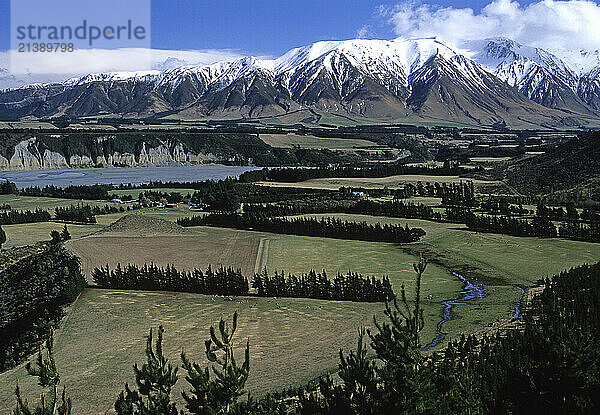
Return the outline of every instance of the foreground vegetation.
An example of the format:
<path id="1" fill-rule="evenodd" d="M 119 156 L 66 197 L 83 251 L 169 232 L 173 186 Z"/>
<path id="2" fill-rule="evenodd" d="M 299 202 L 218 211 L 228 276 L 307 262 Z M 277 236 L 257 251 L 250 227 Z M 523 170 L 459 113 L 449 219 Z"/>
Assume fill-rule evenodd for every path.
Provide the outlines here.
<path id="1" fill-rule="evenodd" d="M 78 259 L 58 244 L 53 244 L 46 247 L 42 246 L 37 253 L 26 257 L 0 271 L 0 329 L 2 333 L 0 337 L 0 372 L 11 368 L 26 359 L 41 342 L 48 329 L 56 325 L 64 315 L 64 307 L 74 301 L 85 286 L 85 280 L 82 276 Z"/>
<path id="2" fill-rule="evenodd" d="M 533 299 L 524 312 L 522 324 L 504 333 L 480 339 L 470 336 L 452 343 L 441 353 L 423 355 L 420 333 L 425 327 L 420 286 L 428 263 L 422 257 L 414 267 L 416 276 L 414 297 L 409 300 L 405 290 L 391 303 L 387 303 L 383 321 L 375 317 L 373 330 L 360 329 L 356 351 L 339 352 L 339 384 L 335 384 L 330 376 L 322 377 L 317 385 L 298 391 L 295 399 L 280 400 L 281 394 L 270 395 L 259 401 L 250 396 L 242 400 L 250 373 L 250 341 L 246 342 L 241 365 L 237 363 L 233 339 L 237 329 L 237 312 L 230 327 L 221 317 L 217 330 L 211 325 L 209 338 L 205 343 L 206 366 L 193 361 L 185 351 L 181 353 L 182 368 L 186 371 L 187 390 L 182 393 L 186 414 L 232 413 L 263 414 L 293 413 L 304 414 L 473 413 L 477 414 L 504 413 L 594 413 L 599 407 L 600 372 L 596 366 L 587 364 L 599 358 L 598 348 L 588 346 L 597 342 L 600 325 L 600 263 L 571 269 L 544 281 L 543 293 Z M 178 380 L 178 368 L 171 364 L 163 351 L 164 327 L 160 326 L 155 345 L 152 330 L 147 338 L 145 364 L 134 366 L 137 389 L 125 384 L 125 390 L 116 397 L 114 408 L 117 414 L 179 414 L 178 400 L 173 394 Z M 40 350 L 37 371 L 28 366 L 28 373 L 41 377 L 40 386 L 53 386 L 53 403 L 58 404 L 57 382 L 42 381 L 47 373 L 58 376 L 52 352 L 53 346 L 49 336 L 47 360 L 44 366 Z M 70 414 L 71 400 L 63 392 L 62 414 Z M 23 404 L 20 389 L 17 387 L 17 415 Z M 370 347 L 375 352 L 376 360 L 369 358 Z M 46 403 L 42 396 L 41 407 Z"/>

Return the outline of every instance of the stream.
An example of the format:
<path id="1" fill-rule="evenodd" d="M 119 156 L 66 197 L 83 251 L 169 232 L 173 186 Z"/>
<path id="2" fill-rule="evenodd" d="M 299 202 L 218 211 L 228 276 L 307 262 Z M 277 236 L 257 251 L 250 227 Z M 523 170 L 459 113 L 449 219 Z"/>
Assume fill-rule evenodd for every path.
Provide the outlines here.
<path id="1" fill-rule="evenodd" d="M 515 312 L 513 316 L 513 318 L 517 318 L 520 316 L 523 298 L 524 298 L 525 292 L 524 288 L 520 287 L 521 286 L 516 286 L 516 289 L 520 291 L 521 294 L 518 302 L 516 306 L 515 307 Z"/>
<path id="2" fill-rule="evenodd" d="M 453 272 L 452 274 L 460 279 L 463 284 L 463 288 L 461 292 L 462 296 L 456 299 L 442 301 L 442 320 L 437 325 L 437 335 L 432 342 L 422 349 L 426 350 L 437 345 L 448 335 L 441 330 L 445 322 L 455 319 L 452 313 L 453 307 L 460 305 L 466 305 L 468 301 L 477 298 L 482 298 L 486 296 L 486 294 L 481 286 L 472 283 L 460 274 Z"/>

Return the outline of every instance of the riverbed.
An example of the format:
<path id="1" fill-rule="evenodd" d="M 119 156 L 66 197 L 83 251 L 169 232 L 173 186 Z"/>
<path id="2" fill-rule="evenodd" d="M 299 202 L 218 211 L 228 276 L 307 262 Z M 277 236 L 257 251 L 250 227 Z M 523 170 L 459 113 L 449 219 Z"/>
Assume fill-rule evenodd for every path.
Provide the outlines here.
<path id="1" fill-rule="evenodd" d="M 111 184 L 115 185 L 126 184 L 143 184 L 151 181 L 178 182 L 202 181 L 210 179 L 215 180 L 224 179 L 228 177 L 238 177 L 244 172 L 257 169 L 256 167 L 240 166 L 204 165 L 202 166 L 151 167 L 127 168 L 103 168 L 81 169 L 53 170 L 19 171 L 0 171 L 0 180 L 8 180 L 15 183 L 18 188 L 52 185 L 63 187 L 75 185 Z"/>

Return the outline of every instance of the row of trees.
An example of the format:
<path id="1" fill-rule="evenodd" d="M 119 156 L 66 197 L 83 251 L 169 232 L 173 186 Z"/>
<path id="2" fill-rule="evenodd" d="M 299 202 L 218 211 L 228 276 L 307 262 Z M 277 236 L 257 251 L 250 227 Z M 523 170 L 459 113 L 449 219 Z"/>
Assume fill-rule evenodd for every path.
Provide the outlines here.
<path id="1" fill-rule="evenodd" d="M 449 175 L 458 175 L 468 171 L 458 166 L 449 164 L 442 167 L 411 166 L 396 163 L 386 164 L 382 163 L 372 167 L 334 167 L 304 168 L 288 168 L 266 169 L 248 172 L 242 174 L 240 180 L 249 182 L 252 181 L 264 181 L 297 182 L 320 178 L 375 178 L 406 174 L 442 176 Z"/>
<path id="2" fill-rule="evenodd" d="M 16 194 L 23 196 L 48 197 L 70 199 L 97 200 L 107 200 L 110 198 L 109 191 L 113 189 L 112 185 L 97 184 L 95 185 L 73 185 L 65 187 L 61 187 L 50 185 L 43 187 L 36 186 L 24 188 L 16 191 Z"/>
<path id="3" fill-rule="evenodd" d="M 172 264 L 162 268 L 152 264 L 145 264 L 142 268 L 130 263 L 123 269 L 119 263 L 112 271 L 108 266 L 94 269 L 92 273 L 93 281 L 100 286 L 106 288 L 140 290 L 171 291 L 218 295 L 247 295 L 249 290 L 248 280 L 239 269 L 220 267 L 214 270 L 209 266 L 205 272 L 195 268 L 192 272 L 178 271 Z"/>
<path id="4" fill-rule="evenodd" d="M 123 268 L 119 263 L 112 271 L 108 266 L 93 269 L 92 276 L 95 283 L 104 288 L 142 290 L 154 290 L 199 293 L 199 294 L 243 296 L 250 295 L 248 279 L 237 269 L 221 267 L 215 270 L 210 267 L 204 272 L 196 268 L 192 272 L 179 271 L 172 265 L 162 268 L 152 264 L 141 267 L 131 264 Z M 325 271 L 318 273 L 313 270 L 300 276 L 276 272 L 272 277 L 266 271 L 255 275 L 252 280 L 252 286 L 256 291 L 256 295 L 263 297 L 292 297 L 365 302 L 382 302 L 392 299 L 394 295 L 388 277 L 378 278 L 365 276 L 355 273 L 339 274 L 331 280 Z"/>
<path id="5" fill-rule="evenodd" d="M 261 231 L 282 234 L 287 234 L 344 239 L 360 240 L 367 241 L 401 243 L 418 241 L 426 232 L 420 228 L 409 228 L 408 224 L 404 226 L 389 224 L 343 221 L 335 218 L 274 218 L 256 214 L 210 214 L 202 217 L 198 216 L 180 219 L 176 222 L 184 227 L 195 226 L 212 226 Z"/>
<path id="6" fill-rule="evenodd" d="M 69 222 L 90 223 L 96 223 L 96 219 L 91 207 L 92 206 L 87 205 L 80 204 L 76 205 L 72 205 L 64 207 L 55 207 L 55 219 Z"/>
<path id="7" fill-rule="evenodd" d="M 520 219 L 508 216 L 500 216 L 478 215 L 471 213 L 466 215 L 465 223 L 469 229 L 484 232 L 489 232 L 505 234 L 516 236 L 530 236 L 547 237 L 551 238 L 557 236 L 557 230 L 552 221 L 547 218 L 537 216 L 532 220 Z"/>
<path id="8" fill-rule="evenodd" d="M 383 302 L 393 300 L 394 294 L 388 276 L 378 279 L 374 277 L 365 277 L 360 274 L 349 272 L 345 274 L 338 273 L 332 280 L 328 277 L 325 270 L 320 274 L 313 270 L 300 276 L 275 272 L 274 276 L 269 276 L 265 270 L 262 274 L 256 274 L 252 280 L 252 286 L 257 292 L 257 296 L 272 297 L 290 297 L 311 298 L 331 300 L 348 300 L 360 302 Z"/>
<path id="9" fill-rule="evenodd" d="M 477 215 L 470 212 L 465 214 L 465 222 L 468 228 L 474 230 L 482 232 L 489 232 L 507 234 L 517 236 L 531 236 L 552 238 L 557 237 L 592 242 L 600 242 L 600 223 L 594 222 L 589 224 L 573 222 L 563 222 L 557 227 L 549 218 L 545 217 L 535 216 L 531 221 L 524 219 L 520 219 L 507 216 L 499 216 Z"/>
<path id="10" fill-rule="evenodd" d="M 12 210 L 0 212 L 0 225 L 18 224 L 29 223 L 43 222 L 48 221 L 52 218 L 48 211 L 38 208 L 34 211 L 28 210 Z"/>
<path id="11" fill-rule="evenodd" d="M 308 204 L 303 201 L 290 201 L 277 204 L 250 204 L 244 205 L 244 211 L 267 216 L 286 216 L 321 213 L 341 213 L 391 217 L 422 219 L 438 221 L 442 221 L 443 217 L 439 212 L 435 212 L 432 207 L 421 204 L 408 202 L 398 201 L 382 202 L 365 199 L 330 199 L 322 198 L 320 199 L 311 199 Z"/>

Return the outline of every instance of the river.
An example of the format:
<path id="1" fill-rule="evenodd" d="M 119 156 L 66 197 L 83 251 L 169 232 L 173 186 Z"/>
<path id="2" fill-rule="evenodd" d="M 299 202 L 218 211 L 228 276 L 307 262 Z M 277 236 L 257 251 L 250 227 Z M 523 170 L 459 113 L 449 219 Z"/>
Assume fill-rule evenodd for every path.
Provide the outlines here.
<path id="1" fill-rule="evenodd" d="M 243 166 L 202 165 L 198 166 L 119 168 L 103 168 L 81 169 L 18 171 L 0 171 L 0 179 L 14 182 L 18 188 L 52 185 L 63 187 L 74 185 L 112 184 L 116 185 L 123 184 L 143 184 L 152 181 L 165 181 L 180 182 L 201 181 L 210 179 L 217 180 L 229 177 L 237 177 L 247 171 L 256 170 L 255 167 Z"/>

